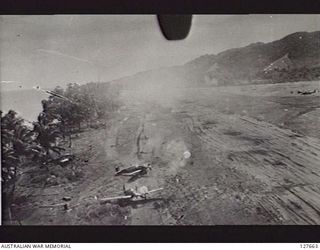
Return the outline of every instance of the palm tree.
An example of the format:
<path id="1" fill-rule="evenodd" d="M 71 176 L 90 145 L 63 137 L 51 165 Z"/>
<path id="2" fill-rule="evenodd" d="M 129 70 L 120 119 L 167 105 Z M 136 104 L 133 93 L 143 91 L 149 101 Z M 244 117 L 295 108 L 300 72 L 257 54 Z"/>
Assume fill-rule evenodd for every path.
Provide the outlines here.
<path id="1" fill-rule="evenodd" d="M 17 169 L 20 162 L 19 163 L 19 158 L 15 153 L 13 149 L 6 147 L 3 146 L 1 152 L 2 150 L 1 165 L 2 174 L 1 177 L 1 181 L 5 183 L 9 183 L 12 182 L 13 179 L 14 181 L 17 173 Z"/>
<path id="2" fill-rule="evenodd" d="M 19 175 L 19 171 L 23 164 L 26 156 L 32 156 L 39 153 L 39 149 L 37 147 L 33 142 L 33 133 L 28 127 L 23 124 L 24 123 L 23 119 L 17 117 L 17 113 L 11 109 L 5 116 L 1 117 L 1 135 L 2 133 L 1 148 L 2 155 L 1 160 L 1 172 L 2 174 L 1 181 L 4 185 L 4 190 L 6 201 L 5 205 L 7 205 L 8 210 L 9 214 L 8 216 L 11 221 L 11 211 L 10 207 L 13 200 L 16 184 Z"/>
<path id="3" fill-rule="evenodd" d="M 22 161 L 24 156 L 31 156 L 39 152 L 39 148 L 34 142 L 34 132 L 28 127 L 24 123 L 23 119 L 16 116 L 16 112 L 10 110 L 1 120 L 2 147 L 11 148 L 14 152 L 17 157 Z"/>
<path id="4" fill-rule="evenodd" d="M 19 117 L 17 117 L 17 113 L 15 111 L 11 110 L 9 110 L 7 114 L 2 117 L 1 115 L 1 128 L 6 128 L 4 129 L 8 130 L 3 132 L 9 132 L 9 133 L 15 130 L 16 127 L 19 126 L 23 125 L 23 119 Z"/>
<path id="5" fill-rule="evenodd" d="M 20 164 L 19 158 L 15 154 L 14 150 L 6 147 L 2 147 L 1 154 L 2 152 L 1 163 L 1 182 L 3 183 L 3 187 L 4 207 L 6 207 L 8 212 L 8 217 L 10 221 L 12 220 L 11 211 L 11 205 L 13 200 L 16 184 L 18 168 L 19 168 Z"/>
<path id="6" fill-rule="evenodd" d="M 35 140 L 39 145 L 42 149 L 43 153 L 43 161 L 46 162 L 50 159 L 50 151 L 60 154 L 62 150 L 65 150 L 57 145 L 57 139 L 62 137 L 61 131 L 59 129 L 57 125 L 58 124 L 48 123 L 46 120 L 45 116 L 41 116 L 41 113 L 38 117 L 38 121 L 33 123 L 34 127 L 33 132 L 35 132 L 36 136 Z"/>

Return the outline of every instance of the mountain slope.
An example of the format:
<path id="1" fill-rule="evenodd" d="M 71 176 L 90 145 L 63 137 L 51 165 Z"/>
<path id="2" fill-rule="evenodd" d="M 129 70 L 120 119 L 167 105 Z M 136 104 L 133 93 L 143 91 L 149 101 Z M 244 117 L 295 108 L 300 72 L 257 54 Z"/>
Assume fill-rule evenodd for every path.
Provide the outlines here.
<path id="1" fill-rule="evenodd" d="M 320 60 L 320 32 L 300 32 L 294 33 L 274 42 L 266 43 L 257 43 L 251 44 L 245 47 L 227 50 L 216 55 L 210 56 L 212 57 L 211 64 L 212 62 L 216 64 L 215 70 L 205 74 L 211 79 L 215 79 L 223 83 L 235 83 L 243 81 L 251 81 L 259 79 L 269 79 L 274 80 L 274 74 L 281 70 L 285 73 L 290 74 L 294 74 L 295 71 L 300 71 L 303 69 L 315 69 L 315 65 L 319 64 Z M 274 63 L 279 64 L 281 60 L 285 60 L 288 67 L 275 67 L 266 74 L 263 70 Z M 189 63 L 191 65 L 195 63 L 200 64 L 199 59 Z M 209 63 L 204 71 L 207 70 L 212 65 Z M 210 59 L 206 57 L 206 61 L 210 62 Z M 281 81 L 278 76 L 277 81 Z M 286 76 L 283 80 L 287 81 Z"/>
<path id="2" fill-rule="evenodd" d="M 268 43 L 264 43 L 260 42 L 251 44 L 245 47 L 230 49 L 215 55 L 203 55 L 183 65 L 142 72 L 132 76 L 113 81 L 126 88 L 136 89 L 172 86 L 177 87 L 185 87 L 219 85 L 238 85 L 252 83 L 266 83 L 309 80 L 317 80 L 320 76 L 320 31 L 314 32 L 297 32 L 289 35 L 279 40 Z"/>

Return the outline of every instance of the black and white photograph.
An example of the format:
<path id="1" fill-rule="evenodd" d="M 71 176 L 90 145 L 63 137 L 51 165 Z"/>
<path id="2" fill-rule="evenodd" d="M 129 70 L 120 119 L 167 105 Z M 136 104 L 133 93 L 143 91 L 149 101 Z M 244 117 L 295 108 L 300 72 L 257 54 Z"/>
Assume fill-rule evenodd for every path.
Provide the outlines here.
<path id="1" fill-rule="evenodd" d="M 193 15 L 190 30 L 185 39 L 168 40 L 162 31 L 156 15 L 0 15 L 1 198 L 1 225 L 173 225 L 320 225 L 320 14 L 257 14 L 252 15 Z"/>

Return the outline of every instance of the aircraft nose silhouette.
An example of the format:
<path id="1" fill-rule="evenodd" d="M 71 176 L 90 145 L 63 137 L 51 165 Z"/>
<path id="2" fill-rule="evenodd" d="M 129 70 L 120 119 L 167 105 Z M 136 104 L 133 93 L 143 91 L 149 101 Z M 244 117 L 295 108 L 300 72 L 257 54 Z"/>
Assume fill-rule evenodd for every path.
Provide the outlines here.
<path id="1" fill-rule="evenodd" d="M 158 19 L 159 25 L 164 36 L 169 40 L 181 40 L 186 38 L 189 33 L 191 27 L 192 21 L 192 15 L 157 15 Z"/>

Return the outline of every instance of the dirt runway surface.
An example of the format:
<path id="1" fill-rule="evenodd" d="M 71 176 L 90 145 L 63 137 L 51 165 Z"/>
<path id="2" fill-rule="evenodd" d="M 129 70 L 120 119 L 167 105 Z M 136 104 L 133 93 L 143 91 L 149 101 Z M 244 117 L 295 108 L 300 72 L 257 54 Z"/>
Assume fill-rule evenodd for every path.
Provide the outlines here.
<path id="1" fill-rule="evenodd" d="M 126 164 L 151 162 L 153 166 L 152 174 L 138 180 L 134 185 L 146 185 L 151 188 L 164 187 L 161 197 L 165 200 L 154 205 L 142 205 L 132 211 L 132 224 L 183 224 L 187 225 L 218 224 L 318 224 L 320 220 L 319 164 L 320 156 L 320 144 L 318 138 L 302 135 L 287 128 L 261 120 L 240 112 L 234 113 L 217 109 L 217 105 L 212 105 L 212 99 L 221 100 L 238 97 L 223 90 L 196 90 L 188 89 L 168 100 L 162 100 L 150 95 L 149 99 L 141 96 L 140 92 L 128 91 L 123 99 L 127 102 L 124 108 L 117 114 L 120 121 L 115 124 L 117 131 L 109 135 L 117 140 L 113 146 L 116 153 L 110 157 Z M 186 160 L 182 154 L 188 150 L 192 156 Z M 256 101 L 262 103 L 261 99 Z M 255 110 L 254 106 L 250 109 Z"/>
<path id="2" fill-rule="evenodd" d="M 121 96 L 123 107 L 108 121 L 106 129 L 83 133 L 73 146 L 75 155 L 86 160 L 83 168 L 84 178 L 77 182 L 39 190 L 44 198 L 41 203 L 57 203 L 61 196 L 45 196 L 53 190 L 73 197 L 70 206 L 72 211 L 66 212 L 55 209 L 34 208 L 24 219 L 24 224 L 94 224 L 147 225 L 192 225 L 251 224 L 320 224 L 320 157 L 319 116 L 316 115 L 319 107 L 319 95 L 303 97 L 290 93 L 291 87 L 279 85 L 214 88 L 179 89 L 165 93 L 161 90 L 147 93 L 140 91 L 123 91 Z M 164 187 L 162 191 L 155 194 L 148 200 L 124 206 L 112 204 L 101 204 L 95 198 L 115 196 L 120 194 L 124 184 L 132 187 L 145 185 L 150 189 Z M 116 165 L 128 166 L 140 163 L 151 163 L 153 168 L 147 175 L 134 181 L 125 176 L 114 176 Z M 190 152 L 191 156 L 186 158 L 184 152 Z M 319 86 L 319 83 L 309 83 L 310 86 Z M 300 89 L 305 83 L 294 85 Z"/>

